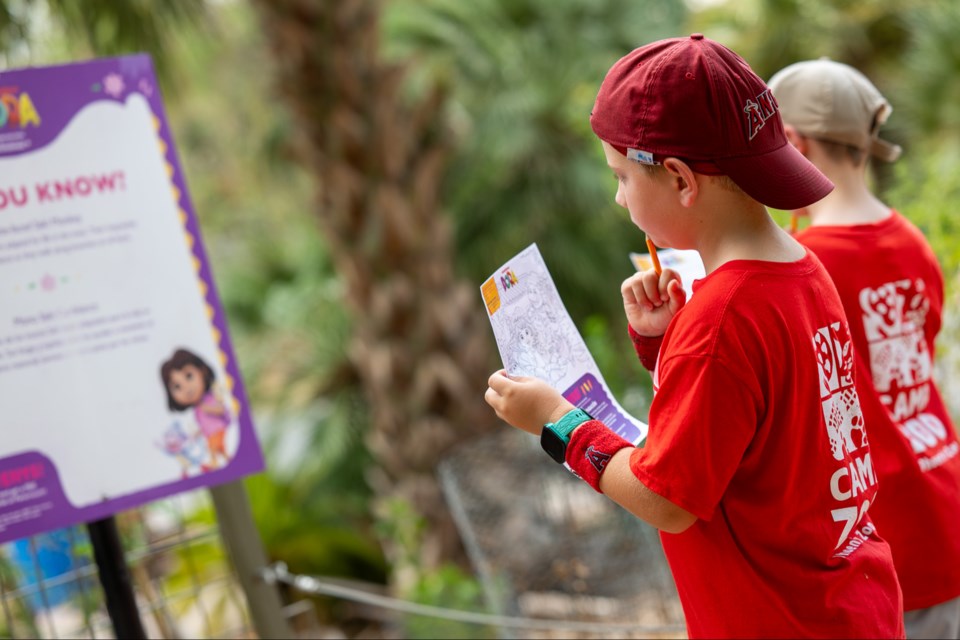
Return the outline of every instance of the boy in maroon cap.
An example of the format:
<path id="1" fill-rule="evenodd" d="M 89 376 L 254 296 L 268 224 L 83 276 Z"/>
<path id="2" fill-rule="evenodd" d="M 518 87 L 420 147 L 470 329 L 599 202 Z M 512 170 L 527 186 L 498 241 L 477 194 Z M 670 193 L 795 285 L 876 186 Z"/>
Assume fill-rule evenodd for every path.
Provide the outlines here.
<path id="1" fill-rule="evenodd" d="M 642 364 L 653 370 L 654 390 L 645 445 L 637 449 L 576 407 L 541 379 L 492 374 L 485 398 L 504 421 L 540 437 L 545 449 L 595 488 L 658 529 L 678 589 L 690 637 L 903 637 L 902 600 L 889 546 L 878 535 L 866 511 L 877 496 L 877 483 L 855 386 L 852 344 L 840 299 L 821 263 L 772 221 L 764 205 L 795 210 L 822 199 L 834 185 L 787 142 L 776 103 L 766 85 L 737 54 L 697 33 L 689 37 L 661 40 L 635 50 L 612 65 L 600 88 L 590 121 L 618 183 L 616 200 L 657 246 L 699 250 L 707 272 L 688 302 L 676 272 L 650 270 L 630 276 L 621 286 L 628 328 Z"/>
<path id="2" fill-rule="evenodd" d="M 815 252 L 835 282 L 848 317 L 856 355 L 858 389 L 873 448 L 873 465 L 882 487 L 882 498 L 869 512 L 890 545 L 903 594 L 907 637 L 960 639 L 960 447 L 955 428 L 933 376 L 936 341 L 943 320 L 944 278 L 936 256 L 917 226 L 874 196 L 867 183 L 868 158 L 896 161 L 901 149 L 879 138 L 879 131 L 893 108 L 861 72 L 837 61 L 822 59 L 794 63 L 775 74 L 768 82 L 780 105 L 787 136 L 791 143 L 838 186 L 829 196 L 805 209 L 811 225 L 797 234 L 796 239 Z"/>

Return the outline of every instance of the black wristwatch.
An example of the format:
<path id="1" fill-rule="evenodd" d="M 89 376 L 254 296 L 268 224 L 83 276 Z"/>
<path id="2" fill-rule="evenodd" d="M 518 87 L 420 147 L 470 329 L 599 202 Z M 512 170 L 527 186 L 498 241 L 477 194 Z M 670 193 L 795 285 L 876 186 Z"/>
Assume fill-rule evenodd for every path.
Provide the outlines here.
<path id="1" fill-rule="evenodd" d="M 561 464 L 565 462 L 566 449 L 570 439 L 570 434 L 579 426 L 585 422 L 594 419 L 582 409 L 575 408 L 567 412 L 558 422 L 545 424 L 541 434 L 541 446 L 555 461 Z"/>

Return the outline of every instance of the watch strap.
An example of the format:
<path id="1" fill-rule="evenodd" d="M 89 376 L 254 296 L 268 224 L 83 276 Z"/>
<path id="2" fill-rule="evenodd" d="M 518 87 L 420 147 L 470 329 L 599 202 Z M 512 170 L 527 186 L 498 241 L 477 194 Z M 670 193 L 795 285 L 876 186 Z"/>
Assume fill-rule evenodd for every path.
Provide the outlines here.
<path id="1" fill-rule="evenodd" d="M 546 453 L 557 462 L 561 464 L 565 462 L 567 446 L 570 440 L 570 434 L 580 425 L 591 420 L 591 416 L 581 409 L 575 408 L 567 413 L 554 423 L 547 423 L 542 430 L 540 441 L 542 447 Z"/>
<path id="2" fill-rule="evenodd" d="M 570 434 L 579 426 L 585 422 L 593 419 L 588 413 L 579 408 L 573 408 L 565 414 L 555 423 L 548 423 L 544 428 L 550 428 L 559 436 L 569 443 Z"/>

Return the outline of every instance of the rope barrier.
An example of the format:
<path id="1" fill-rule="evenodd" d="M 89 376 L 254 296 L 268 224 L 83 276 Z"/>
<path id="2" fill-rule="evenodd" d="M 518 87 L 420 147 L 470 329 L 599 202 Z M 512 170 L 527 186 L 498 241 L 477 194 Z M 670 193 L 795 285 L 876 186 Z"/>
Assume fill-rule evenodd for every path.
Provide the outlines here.
<path id="1" fill-rule="evenodd" d="M 283 583 L 309 594 L 331 596 L 400 612 L 476 624 L 517 629 L 558 630 L 600 633 L 630 631 L 647 634 L 662 634 L 682 632 L 686 629 L 681 623 L 656 626 L 644 626 L 626 623 L 584 622 L 554 619 L 513 617 L 451 609 L 406 601 L 367 592 L 326 581 L 319 577 L 291 574 L 284 562 L 278 562 L 262 569 L 260 575 L 268 584 Z"/>

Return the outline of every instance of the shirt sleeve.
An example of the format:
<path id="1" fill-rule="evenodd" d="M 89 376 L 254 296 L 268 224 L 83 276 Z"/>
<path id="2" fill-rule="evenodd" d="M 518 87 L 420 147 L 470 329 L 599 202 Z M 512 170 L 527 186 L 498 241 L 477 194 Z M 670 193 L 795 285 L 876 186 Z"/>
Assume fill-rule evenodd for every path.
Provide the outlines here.
<path id="1" fill-rule="evenodd" d="M 630 463 L 633 473 L 647 488 L 703 520 L 710 520 L 757 431 L 761 412 L 758 393 L 750 389 L 749 376 L 737 375 L 713 356 L 679 356 L 660 363 L 659 388 L 653 400 L 649 416 L 649 432 L 644 446 L 632 452 Z"/>

